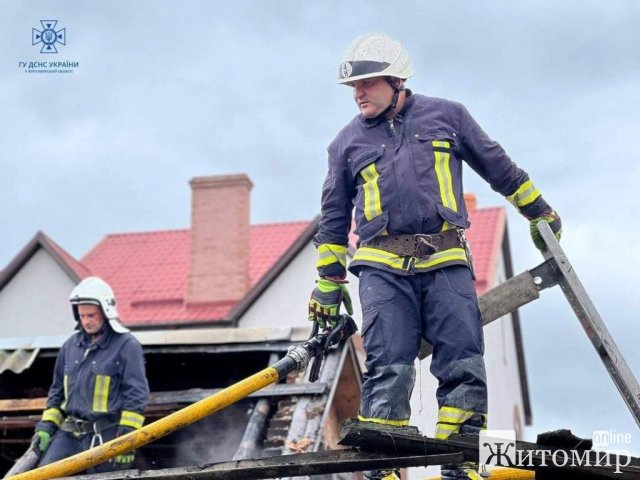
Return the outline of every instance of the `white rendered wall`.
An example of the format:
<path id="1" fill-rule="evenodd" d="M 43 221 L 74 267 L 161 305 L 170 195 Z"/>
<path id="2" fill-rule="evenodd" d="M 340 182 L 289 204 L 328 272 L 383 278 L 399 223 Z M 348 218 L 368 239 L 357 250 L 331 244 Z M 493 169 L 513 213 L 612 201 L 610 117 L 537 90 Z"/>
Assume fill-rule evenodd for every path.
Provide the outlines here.
<path id="1" fill-rule="evenodd" d="M 297 327 L 309 327 L 310 331 L 312 326 L 308 319 L 308 306 L 309 298 L 318 277 L 316 267 L 317 254 L 314 245 L 310 242 L 291 262 L 287 267 L 272 283 L 269 287 L 253 304 L 238 323 L 238 327 L 284 327 L 288 326 Z M 349 282 L 348 286 L 354 305 L 354 317 L 360 329 L 361 326 L 361 315 L 357 277 L 349 274 L 348 278 Z"/>
<path id="2" fill-rule="evenodd" d="M 15 337 L 26 337 L 56 335 L 71 335 L 75 326 L 68 298 L 75 284 L 45 249 L 40 248 L 0 292 L 0 337 L 4 338 Z"/>

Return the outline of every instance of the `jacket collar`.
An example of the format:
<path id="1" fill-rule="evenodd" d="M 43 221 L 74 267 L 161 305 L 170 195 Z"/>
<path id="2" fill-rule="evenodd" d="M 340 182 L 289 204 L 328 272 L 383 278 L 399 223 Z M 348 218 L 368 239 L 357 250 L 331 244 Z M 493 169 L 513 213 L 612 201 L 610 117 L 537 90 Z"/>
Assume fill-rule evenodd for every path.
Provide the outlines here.
<path id="1" fill-rule="evenodd" d="M 413 93 L 410 89 L 406 89 L 406 95 L 405 102 L 402 109 L 398 112 L 394 118 L 401 122 L 403 117 L 408 111 L 414 102 L 414 98 Z M 387 119 L 381 116 L 378 116 L 374 118 L 366 118 L 360 113 L 359 118 L 362 124 L 367 128 L 373 127 L 377 125 L 383 121 L 387 121 Z"/>
<path id="2" fill-rule="evenodd" d="M 111 327 L 107 324 L 106 328 L 105 328 L 103 333 L 95 344 L 99 348 L 103 349 L 107 348 L 114 334 L 115 334 Z M 91 341 L 90 336 L 85 333 L 81 328 L 78 334 L 80 334 L 78 339 L 77 344 L 86 348 L 91 346 Z"/>

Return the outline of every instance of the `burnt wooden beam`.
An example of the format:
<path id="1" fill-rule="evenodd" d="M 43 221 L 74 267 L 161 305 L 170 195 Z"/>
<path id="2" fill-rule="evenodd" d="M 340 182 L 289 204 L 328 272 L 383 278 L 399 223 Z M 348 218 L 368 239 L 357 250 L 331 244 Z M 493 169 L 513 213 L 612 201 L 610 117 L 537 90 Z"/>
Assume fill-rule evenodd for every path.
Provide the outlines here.
<path id="1" fill-rule="evenodd" d="M 133 470 L 96 475 L 97 474 L 68 477 L 69 480 L 108 480 L 131 479 L 164 480 L 252 480 L 296 476 L 318 475 L 397 467 L 398 468 L 438 465 L 449 463 L 459 463 L 463 458 L 461 454 L 431 455 L 389 455 L 373 452 L 364 452 L 352 449 L 344 449 L 273 457 L 261 459 L 231 461 L 200 467 L 195 466 L 160 470 L 137 471 Z"/>
<path id="2" fill-rule="evenodd" d="M 149 403 L 146 412 L 163 409 L 162 405 L 171 404 L 177 404 L 194 403 L 202 399 L 222 391 L 224 389 L 188 389 L 190 390 L 159 392 L 154 392 L 150 394 Z M 248 396 L 255 398 L 300 395 L 316 395 L 328 392 L 329 385 L 322 382 L 315 383 L 285 384 L 277 384 L 251 394 Z M 15 412 L 38 411 L 44 410 L 46 403 L 46 397 L 29 399 L 18 399 L 0 400 L 0 412 Z M 0 419 L 0 428 L 3 425 Z"/>
<path id="3" fill-rule="evenodd" d="M 479 461 L 479 435 L 456 435 L 447 440 L 435 439 L 421 435 L 412 426 L 402 430 L 381 426 L 364 428 L 359 422 L 346 421 L 342 429 L 343 438 L 339 444 L 349 447 L 357 446 L 368 451 L 377 451 L 387 455 L 408 454 L 420 454 L 425 455 L 446 454 L 457 452 L 463 456 L 465 461 Z M 528 452 L 527 465 L 518 468 L 545 472 L 545 478 L 555 478 L 572 479 L 576 478 L 594 480 L 599 479 L 640 480 L 640 459 L 619 454 L 620 465 L 617 469 L 615 462 L 616 454 L 608 454 L 591 450 L 580 450 L 580 455 L 589 460 L 581 466 L 553 466 L 550 460 L 551 456 L 542 451 L 556 453 L 565 452 L 568 458 L 572 458 L 570 447 L 557 448 L 559 447 L 528 442 L 516 441 L 516 450 Z"/>

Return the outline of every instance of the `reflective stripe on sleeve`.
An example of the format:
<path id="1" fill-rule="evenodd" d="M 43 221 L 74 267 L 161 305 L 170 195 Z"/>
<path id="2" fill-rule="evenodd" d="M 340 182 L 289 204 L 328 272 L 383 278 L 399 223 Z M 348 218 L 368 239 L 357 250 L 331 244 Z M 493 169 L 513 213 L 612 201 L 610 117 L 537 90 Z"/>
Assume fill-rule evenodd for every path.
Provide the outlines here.
<path id="1" fill-rule="evenodd" d="M 347 248 L 346 246 L 331 244 L 321 244 L 318 248 L 318 260 L 315 267 L 319 268 L 336 263 L 341 263 L 339 264 L 346 268 L 346 258 Z"/>
<path id="2" fill-rule="evenodd" d="M 541 195 L 540 191 L 536 188 L 531 180 L 528 180 L 522 184 L 513 194 L 506 197 L 508 201 L 518 208 L 524 207 L 534 202 Z"/>
<path id="3" fill-rule="evenodd" d="M 43 411 L 42 420 L 47 421 L 54 423 L 56 426 L 60 427 L 64 419 L 62 412 L 58 408 L 52 407 L 47 409 Z"/>
<path id="4" fill-rule="evenodd" d="M 121 416 L 119 423 L 121 425 L 133 428 L 138 429 L 142 427 L 145 419 L 146 418 L 142 415 L 132 411 L 123 410 Z"/>

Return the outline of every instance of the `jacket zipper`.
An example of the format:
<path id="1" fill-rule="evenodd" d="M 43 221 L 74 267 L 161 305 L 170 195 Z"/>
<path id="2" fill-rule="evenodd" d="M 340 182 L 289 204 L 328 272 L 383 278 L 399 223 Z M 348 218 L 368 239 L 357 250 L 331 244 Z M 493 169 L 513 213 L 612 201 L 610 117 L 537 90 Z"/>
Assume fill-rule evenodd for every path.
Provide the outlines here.
<path id="1" fill-rule="evenodd" d="M 390 136 L 395 137 L 395 128 L 394 121 L 395 120 L 391 119 L 387 121 L 389 126 Z"/>

